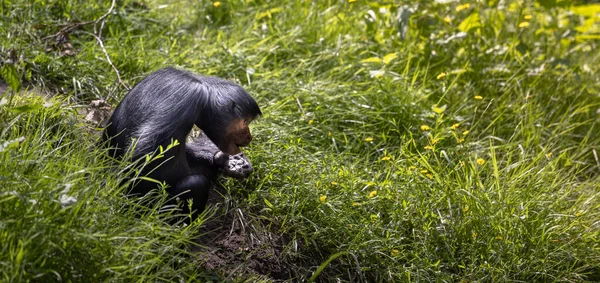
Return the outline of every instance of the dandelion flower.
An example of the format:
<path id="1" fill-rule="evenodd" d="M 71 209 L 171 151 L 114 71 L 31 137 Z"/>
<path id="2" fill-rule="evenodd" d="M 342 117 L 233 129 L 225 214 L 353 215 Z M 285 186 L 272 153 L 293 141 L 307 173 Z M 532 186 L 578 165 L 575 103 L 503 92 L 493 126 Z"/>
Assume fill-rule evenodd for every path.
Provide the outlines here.
<path id="1" fill-rule="evenodd" d="M 466 130 L 462 132 L 462 135 L 466 136 L 466 135 L 470 133 L 470 131 L 468 130 Z"/>
<path id="2" fill-rule="evenodd" d="M 459 5 L 457 6 L 455 10 L 458 12 L 459 11 L 461 11 L 469 8 L 470 6 L 470 5 L 468 2 L 467 4 Z"/>
<path id="3" fill-rule="evenodd" d="M 438 80 L 446 76 L 447 74 L 445 72 L 441 72 L 443 73 L 440 73 L 437 77 Z"/>
<path id="4" fill-rule="evenodd" d="M 392 160 L 391 159 L 391 157 L 389 156 L 383 156 L 381 159 L 381 160 L 386 161 Z"/>
<path id="5" fill-rule="evenodd" d="M 327 196 L 325 195 L 321 195 L 319 198 L 319 200 L 321 203 L 325 203 L 326 202 Z"/>
<path id="6" fill-rule="evenodd" d="M 532 19 L 532 15 L 526 14 L 528 15 L 524 15 L 524 19 L 527 20 L 528 20 Z"/>
<path id="7" fill-rule="evenodd" d="M 518 27 L 520 28 L 524 28 L 529 26 L 531 24 L 528 22 L 523 22 L 519 23 Z"/>
<path id="8" fill-rule="evenodd" d="M 427 125 L 421 125 L 420 128 L 422 131 L 429 131 L 431 128 Z"/>
<path id="9" fill-rule="evenodd" d="M 373 190 L 375 191 L 372 191 L 370 192 L 368 197 L 371 198 L 375 197 L 377 195 L 377 191 Z"/>
<path id="10" fill-rule="evenodd" d="M 335 186 L 336 185 L 338 185 L 338 183 L 334 181 L 332 181 L 331 184 Z"/>
<path id="11" fill-rule="evenodd" d="M 433 175 L 430 173 L 425 175 L 430 179 L 433 179 Z"/>
<path id="12" fill-rule="evenodd" d="M 391 254 L 392 257 L 395 257 L 399 255 L 399 250 L 395 249 L 393 249 L 390 254 Z"/>
<path id="13" fill-rule="evenodd" d="M 314 119 L 313 121 L 312 119 L 308 121 L 308 124 L 311 125 L 314 123 Z"/>
<path id="14" fill-rule="evenodd" d="M 460 126 L 460 124 L 456 123 L 454 124 L 450 127 L 450 128 L 454 130 L 458 129 Z"/>
<path id="15" fill-rule="evenodd" d="M 483 97 L 479 95 L 475 95 L 477 96 L 474 96 L 474 99 L 478 100 L 482 100 L 483 98 Z"/>
<path id="16" fill-rule="evenodd" d="M 479 159 L 476 159 L 476 163 L 479 165 L 481 165 L 485 164 L 485 160 L 481 158 L 477 158 Z"/>
<path id="17" fill-rule="evenodd" d="M 445 17 L 443 20 L 445 21 L 443 22 L 449 23 L 453 20 L 449 17 Z"/>
<path id="18" fill-rule="evenodd" d="M 363 140 L 366 142 L 372 142 L 374 139 L 372 137 L 368 137 Z"/>
<path id="19" fill-rule="evenodd" d="M 221 2 L 217 1 L 213 3 L 213 6 L 216 8 L 220 6 L 221 4 Z"/>

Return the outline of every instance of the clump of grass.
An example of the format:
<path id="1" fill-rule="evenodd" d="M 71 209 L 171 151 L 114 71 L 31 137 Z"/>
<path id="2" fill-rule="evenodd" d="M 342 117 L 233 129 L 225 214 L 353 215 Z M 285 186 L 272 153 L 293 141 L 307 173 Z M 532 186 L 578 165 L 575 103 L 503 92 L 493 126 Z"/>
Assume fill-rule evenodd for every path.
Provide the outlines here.
<path id="1" fill-rule="evenodd" d="M 25 95 L 3 105 L 1 115 L 3 129 L 0 135 L 2 141 L 0 173 L 0 210 L 3 232 L 0 236 L 2 243 L 2 278 L 7 281 L 27 281 L 31 280 L 54 281 L 105 280 L 109 278 L 120 278 L 124 280 L 186 280 L 204 276 L 197 271 L 196 262 L 185 247 L 191 244 L 189 239 L 196 236 L 201 220 L 186 227 L 173 226 L 166 223 L 170 215 L 158 213 L 163 196 L 158 196 L 154 201 L 155 205 L 145 208 L 126 198 L 120 185 L 122 178 L 104 156 L 103 149 L 94 148 L 96 137 L 89 126 L 82 124 L 76 117 L 76 109 L 61 98 L 45 99 L 37 95 Z"/>

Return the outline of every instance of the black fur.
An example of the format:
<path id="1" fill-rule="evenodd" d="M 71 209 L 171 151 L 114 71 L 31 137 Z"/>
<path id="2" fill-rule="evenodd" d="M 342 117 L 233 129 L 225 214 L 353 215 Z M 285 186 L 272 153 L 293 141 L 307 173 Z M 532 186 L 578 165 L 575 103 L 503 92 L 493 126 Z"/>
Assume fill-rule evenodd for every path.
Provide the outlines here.
<path id="1" fill-rule="evenodd" d="M 198 149 L 192 144 L 186 146 L 186 138 L 194 125 L 198 126 L 215 145 L 224 144 L 225 130 L 230 123 L 237 119 L 252 118 L 262 115 L 258 104 L 242 87 L 229 81 L 214 77 L 204 77 L 185 71 L 172 68 L 164 68 L 152 73 L 142 80 L 128 93 L 117 107 L 109 120 L 103 136 L 111 150 L 109 151 L 112 156 L 119 158 L 134 146 L 132 156 L 134 160 L 154 152 L 161 145 L 164 149 L 176 139 L 180 144 L 167 152 L 164 158 L 147 167 L 143 173 L 156 180 L 167 183 L 171 188 L 167 191 L 173 195 L 179 195 L 183 199 L 194 198 L 194 208 L 201 211 L 204 207 L 211 185 L 217 174 L 217 165 L 212 163 L 212 156 L 204 160 L 197 158 L 193 152 Z M 158 186 L 154 182 L 140 181 L 131 188 L 130 194 L 145 194 Z"/>

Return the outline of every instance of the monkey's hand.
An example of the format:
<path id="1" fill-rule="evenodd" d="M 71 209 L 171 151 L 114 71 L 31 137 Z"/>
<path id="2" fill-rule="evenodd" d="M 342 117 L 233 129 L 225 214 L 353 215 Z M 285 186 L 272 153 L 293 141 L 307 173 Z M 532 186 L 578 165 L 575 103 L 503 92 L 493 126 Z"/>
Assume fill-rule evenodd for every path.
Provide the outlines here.
<path id="1" fill-rule="evenodd" d="M 251 163 L 244 154 L 243 152 L 237 154 L 228 156 L 228 161 L 227 166 L 222 168 L 222 172 L 227 176 L 237 178 L 245 178 L 249 176 L 253 172 L 253 168 Z"/>

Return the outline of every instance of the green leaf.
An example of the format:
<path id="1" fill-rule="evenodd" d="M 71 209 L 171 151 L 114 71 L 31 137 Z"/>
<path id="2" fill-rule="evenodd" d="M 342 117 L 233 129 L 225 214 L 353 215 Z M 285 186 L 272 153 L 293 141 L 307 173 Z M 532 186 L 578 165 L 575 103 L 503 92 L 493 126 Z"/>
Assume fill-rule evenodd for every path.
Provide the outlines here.
<path id="1" fill-rule="evenodd" d="M 39 109 L 42 108 L 42 104 L 36 103 L 37 104 L 32 104 L 24 105 L 16 107 L 8 108 L 9 111 L 16 113 L 21 113 L 34 111 Z"/>
<path id="2" fill-rule="evenodd" d="M 261 13 L 257 14 L 255 18 L 257 20 L 261 19 L 265 17 L 267 17 L 271 18 L 272 14 L 282 11 L 282 8 L 280 7 L 276 7 L 278 8 L 273 8 Z"/>
<path id="3" fill-rule="evenodd" d="M 586 35 L 576 35 L 575 37 L 576 41 L 596 40 L 600 40 L 600 35 L 597 35 L 590 34 Z"/>
<path id="4" fill-rule="evenodd" d="M 460 31 L 467 32 L 475 28 L 477 28 L 481 27 L 481 22 L 479 12 L 475 11 L 477 12 L 474 12 L 461 22 L 458 27 Z"/>
<path id="5" fill-rule="evenodd" d="M 272 209 L 273 207 L 272 203 L 271 203 L 266 199 L 264 199 L 264 203 L 270 208 Z"/>
<path id="6" fill-rule="evenodd" d="M 15 92 L 19 92 L 21 88 L 21 85 L 19 77 L 15 65 L 5 64 L 0 70 L 0 76 L 6 81 L 10 88 L 14 90 Z"/>
<path id="7" fill-rule="evenodd" d="M 574 14 L 590 17 L 592 17 L 599 13 L 600 13 L 600 4 L 587 4 L 589 5 L 585 5 L 575 6 L 570 9 Z"/>
<path id="8" fill-rule="evenodd" d="M 332 261 L 343 255 L 349 254 L 347 253 L 349 252 L 343 251 L 332 255 L 324 262 L 321 264 L 309 279 L 308 282 L 314 282 L 321 273 L 331 262 Z"/>
<path id="9" fill-rule="evenodd" d="M 386 55 L 385 55 L 383 59 L 384 64 L 388 64 L 398 56 L 396 53 L 391 53 Z"/>
<path id="10" fill-rule="evenodd" d="M 362 63 L 381 63 L 382 61 L 382 59 L 377 57 L 372 57 L 359 61 Z"/>

